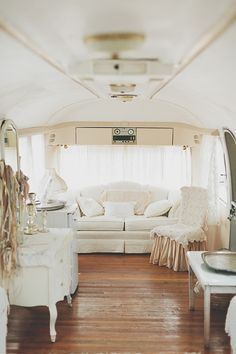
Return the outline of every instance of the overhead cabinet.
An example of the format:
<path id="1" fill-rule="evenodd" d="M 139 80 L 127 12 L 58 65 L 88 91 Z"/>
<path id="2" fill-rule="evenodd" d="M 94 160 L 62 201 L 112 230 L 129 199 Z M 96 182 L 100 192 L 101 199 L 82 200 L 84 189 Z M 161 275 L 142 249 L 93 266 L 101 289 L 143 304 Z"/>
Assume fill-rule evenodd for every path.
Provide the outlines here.
<path id="1" fill-rule="evenodd" d="M 77 127 L 76 130 L 76 144 L 81 145 L 108 145 L 112 144 L 112 128 L 110 127 Z"/>
<path id="2" fill-rule="evenodd" d="M 74 126 L 69 126 L 65 127 L 57 128 L 49 132 L 47 136 L 48 145 L 72 145 L 76 144 L 75 137 L 75 130 Z"/>
<path id="3" fill-rule="evenodd" d="M 171 128 L 137 128 L 137 143 L 140 145 L 173 145 L 173 129 Z"/>
<path id="4" fill-rule="evenodd" d="M 127 137 L 122 135 L 122 139 L 118 141 L 120 145 L 121 144 L 127 144 L 132 145 L 136 144 L 141 145 L 173 145 L 173 128 L 134 128 L 130 127 L 132 128 L 127 128 Z M 104 127 L 92 128 L 94 127 L 76 127 L 76 144 L 81 145 L 108 145 L 116 143 L 117 145 L 117 141 L 114 141 L 114 130 L 122 130 L 122 128 Z M 129 131 L 134 131 L 134 135 L 130 135 L 135 139 L 129 140 L 126 138 L 129 137 Z"/>
<path id="5" fill-rule="evenodd" d="M 118 122 L 116 127 L 115 125 L 109 126 L 90 126 L 84 127 L 72 126 L 58 127 L 48 133 L 47 137 L 48 145 L 106 145 L 164 145 L 170 146 L 171 145 L 194 146 L 200 143 L 202 134 L 193 127 L 191 128 L 182 127 L 182 126 L 153 127 L 125 126 L 120 126 Z"/>

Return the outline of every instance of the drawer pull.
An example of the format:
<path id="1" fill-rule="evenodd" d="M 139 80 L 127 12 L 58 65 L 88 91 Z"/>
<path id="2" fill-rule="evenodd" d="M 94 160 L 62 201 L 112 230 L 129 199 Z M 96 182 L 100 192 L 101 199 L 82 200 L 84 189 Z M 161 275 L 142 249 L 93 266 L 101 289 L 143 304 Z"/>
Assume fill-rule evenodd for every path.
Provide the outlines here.
<path id="1" fill-rule="evenodd" d="M 60 285 L 63 286 L 64 284 L 62 281 Z"/>
<path id="2" fill-rule="evenodd" d="M 63 259 L 60 259 L 60 263 L 63 263 Z"/>

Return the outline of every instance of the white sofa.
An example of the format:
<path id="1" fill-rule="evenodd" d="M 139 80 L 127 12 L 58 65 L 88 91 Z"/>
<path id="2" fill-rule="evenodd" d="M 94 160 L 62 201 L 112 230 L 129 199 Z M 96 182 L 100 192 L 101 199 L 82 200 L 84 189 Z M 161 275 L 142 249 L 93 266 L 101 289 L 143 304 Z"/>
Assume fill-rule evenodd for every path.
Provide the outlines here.
<path id="1" fill-rule="evenodd" d="M 85 201 L 89 200 L 98 202 L 100 206 L 104 205 L 104 199 L 113 202 L 112 198 L 119 202 L 129 203 L 130 198 L 139 208 L 138 215 L 122 216 L 106 216 L 108 215 L 88 216 L 84 215 L 81 210 L 76 214 L 73 215 L 71 226 L 75 229 L 75 247 L 78 253 L 107 252 L 128 253 L 150 253 L 153 241 L 150 238 L 150 230 L 156 226 L 173 223 L 177 223 L 177 207 L 180 196 L 180 191 L 170 191 L 166 189 L 130 182 L 117 182 L 106 185 L 93 186 L 85 188 L 79 191 L 76 199 L 80 202 L 81 196 Z M 146 217 L 143 213 L 147 214 L 147 210 L 146 205 L 153 206 L 152 203 L 158 201 L 168 201 L 171 207 L 168 213 L 164 215 L 151 217 Z M 134 196 L 138 200 L 132 200 Z"/>

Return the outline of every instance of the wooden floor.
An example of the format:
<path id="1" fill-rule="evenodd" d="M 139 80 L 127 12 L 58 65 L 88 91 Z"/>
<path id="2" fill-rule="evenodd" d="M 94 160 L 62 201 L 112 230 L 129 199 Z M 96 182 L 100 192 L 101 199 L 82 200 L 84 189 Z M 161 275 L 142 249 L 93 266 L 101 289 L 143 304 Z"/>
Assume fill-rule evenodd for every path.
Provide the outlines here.
<path id="1" fill-rule="evenodd" d="M 147 354 L 210 353 L 230 353 L 229 339 L 224 330 L 224 324 L 227 309 L 231 296 L 221 295 L 212 296 L 211 339 L 211 350 L 204 350 L 203 343 L 203 296 L 201 292 L 196 303 L 196 310 L 191 313 L 188 309 L 188 284 L 187 273 L 175 272 L 166 268 L 149 264 L 149 255 L 79 255 L 79 265 L 80 279 L 78 292 L 73 296 L 73 307 L 69 308 L 65 302 L 57 303 L 58 317 L 56 325 L 57 333 L 57 343 L 50 343 L 48 322 L 49 316 L 47 308 L 43 307 L 25 308 L 12 306 L 9 319 L 8 332 L 7 354 L 76 354 L 80 353 L 89 354 L 134 354 L 143 353 Z"/>

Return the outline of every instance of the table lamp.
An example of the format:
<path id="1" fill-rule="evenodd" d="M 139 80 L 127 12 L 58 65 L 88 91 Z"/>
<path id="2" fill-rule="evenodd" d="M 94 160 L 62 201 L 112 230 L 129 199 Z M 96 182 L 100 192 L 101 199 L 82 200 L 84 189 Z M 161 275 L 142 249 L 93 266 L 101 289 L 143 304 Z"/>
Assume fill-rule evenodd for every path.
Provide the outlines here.
<path id="1" fill-rule="evenodd" d="M 64 207 L 65 203 L 56 199 L 58 194 L 66 191 L 68 188 L 65 181 L 57 174 L 55 168 L 51 168 L 46 171 L 46 172 L 41 182 L 42 187 L 41 190 L 41 195 L 40 199 L 41 203 L 37 206 L 37 210 L 41 211 L 42 213 L 42 227 L 41 232 L 48 232 L 46 225 L 47 210 L 56 210 Z"/>

